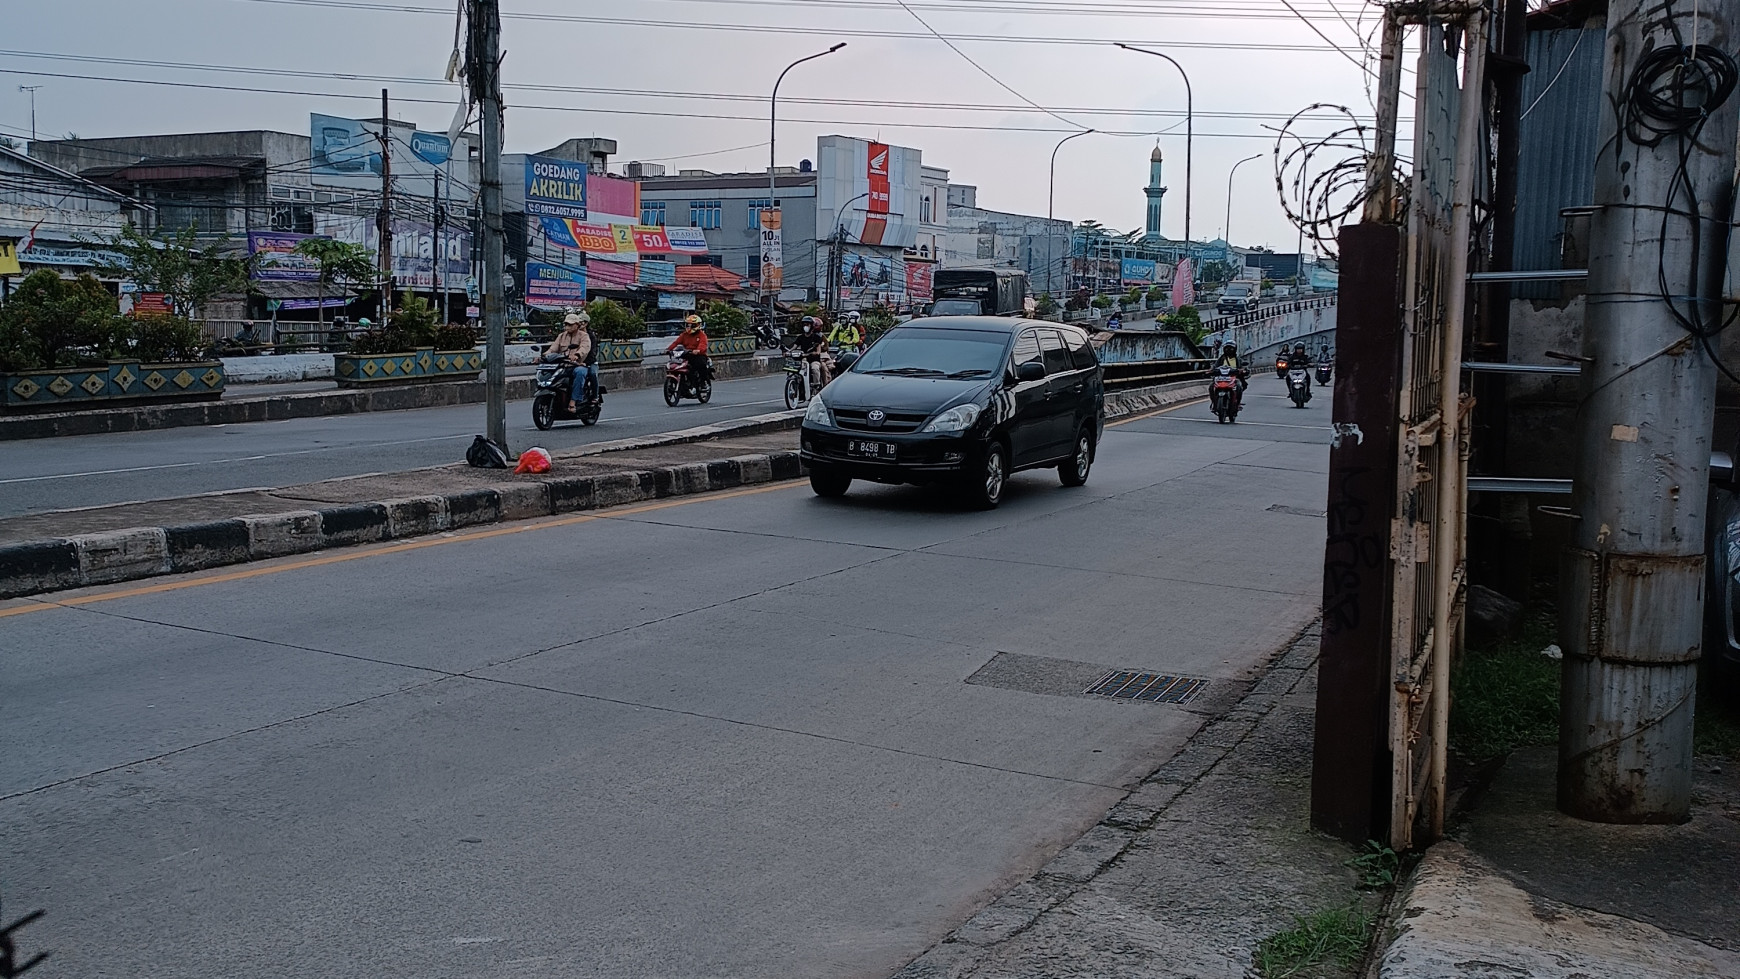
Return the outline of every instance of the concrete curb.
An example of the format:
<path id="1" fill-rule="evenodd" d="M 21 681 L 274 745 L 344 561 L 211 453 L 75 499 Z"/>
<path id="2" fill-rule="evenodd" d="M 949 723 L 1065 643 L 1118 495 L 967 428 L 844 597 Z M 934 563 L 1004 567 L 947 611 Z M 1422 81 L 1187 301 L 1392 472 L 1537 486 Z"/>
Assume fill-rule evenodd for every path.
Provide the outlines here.
<path id="1" fill-rule="evenodd" d="M 555 477 L 446 494 L 332 505 L 327 508 L 247 515 L 196 524 L 140 528 L 0 545 L 0 599 L 199 570 L 338 547 L 412 537 L 509 520 L 517 520 L 800 478 L 807 474 L 795 449 L 582 477 Z M 596 443 L 579 453 L 580 457 L 792 430 L 801 426 L 802 411 L 776 412 L 652 436 Z M 1121 417 L 1188 400 L 1201 391 L 1201 381 L 1191 379 L 1107 396 L 1107 418 Z"/>
<path id="2" fill-rule="evenodd" d="M 392 386 L 374 389 L 351 389 L 231 398 L 215 401 L 0 417 L 0 441 L 258 422 L 380 411 L 406 410 L 483 403 L 487 386 L 480 380 Z M 661 386 L 666 372 L 662 365 L 601 369 L 600 381 L 607 390 L 627 390 Z M 779 358 L 756 356 L 715 359 L 715 371 L 722 381 L 777 373 L 782 368 Z M 530 398 L 534 390 L 534 377 L 508 377 L 507 396 L 510 401 Z"/>

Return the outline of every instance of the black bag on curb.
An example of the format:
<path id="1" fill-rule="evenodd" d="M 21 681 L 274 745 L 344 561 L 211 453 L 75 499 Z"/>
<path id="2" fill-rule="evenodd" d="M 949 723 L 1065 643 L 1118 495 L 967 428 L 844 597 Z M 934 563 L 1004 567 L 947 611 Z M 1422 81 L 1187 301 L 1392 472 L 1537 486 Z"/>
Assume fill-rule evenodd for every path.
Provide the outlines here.
<path id="1" fill-rule="evenodd" d="M 482 435 L 477 435 L 466 453 L 466 462 L 473 467 L 482 468 L 503 469 L 508 468 L 509 462 L 507 454 L 502 447 Z"/>

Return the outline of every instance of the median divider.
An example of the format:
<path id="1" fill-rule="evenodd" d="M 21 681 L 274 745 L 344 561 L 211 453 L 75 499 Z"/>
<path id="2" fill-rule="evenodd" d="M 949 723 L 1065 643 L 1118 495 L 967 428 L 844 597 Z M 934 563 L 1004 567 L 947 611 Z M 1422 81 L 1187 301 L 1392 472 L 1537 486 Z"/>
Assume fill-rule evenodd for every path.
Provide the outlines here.
<path id="1" fill-rule="evenodd" d="M 562 514 L 802 478 L 806 473 L 790 433 L 801 425 L 802 411 L 783 411 L 652 436 L 599 443 L 557 453 L 552 473 L 534 477 L 457 465 L 326 481 L 268 491 L 245 491 L 0 520 L 0 598 L 16 598 L 67 589 L 195 571 L 334 548 L 435 534 L 500 522 Z M 1192 380 L 1107 394 L 1107 415 L 1114 420 L 1201 396 L 1202 381 Z M 21 530 L 46 531 L 54 535 L 5 542 Z M 134 513 L 159 521 L 153 525 L 125 525 Z"/>

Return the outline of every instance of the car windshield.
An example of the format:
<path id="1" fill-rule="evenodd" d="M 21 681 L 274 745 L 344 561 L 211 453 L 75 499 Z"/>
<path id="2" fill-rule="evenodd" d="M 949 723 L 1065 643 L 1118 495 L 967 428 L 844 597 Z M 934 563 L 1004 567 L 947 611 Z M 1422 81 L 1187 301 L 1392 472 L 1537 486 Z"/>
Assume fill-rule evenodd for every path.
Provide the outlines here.
<path id="1" fill-rule="evenodd" d="M 1225 294 L 1229 298 L 1243 298 L 1247 293 L 1247 288 L 1242 286 L 1230 286 Z"/>
<path id="2" fill-rule="evenodd" d="M 982 311 L 981 303 L 975 300 L 953 299 L 944 299 L 936 302 L 932 308 L 931 315 L 939 316 L 948 315 L 979 315 Z"/>
<path id="3" fill-rule="evenodd" d="M 988 376 L 999 369 L 1008 341 L 1008 334 L 986 331 L 922 329 L 908 327 L 895 330 L 880 339 L 852 366 L 852 373 L 950 377 Z"/>

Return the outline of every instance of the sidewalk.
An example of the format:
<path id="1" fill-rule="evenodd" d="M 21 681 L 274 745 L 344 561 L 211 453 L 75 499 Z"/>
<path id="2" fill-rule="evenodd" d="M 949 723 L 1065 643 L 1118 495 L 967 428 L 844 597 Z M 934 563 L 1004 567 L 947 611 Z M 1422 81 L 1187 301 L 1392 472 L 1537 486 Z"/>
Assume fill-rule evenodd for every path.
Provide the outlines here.
<path id="1" fill-rule="evenodd" d="M 1298 918 L 1347 908 L 1367 917 L 1377 912 L 1378 897 L 1355 890 L 1360 877 L 1343 863 L 1355 854 L 1346 845 L 1311 830 L 1308 824 L 1318 628 L 1314 622 L 1274 658 L 1249 691 L 1218 707 L 1202 705 L 1208 721 L 1179 753 L 1166 762 L 1093 828 L 1033 877 L 1000 897 L 896 975 L 896 979 L 1029 979 L 1033 977 L 1210 977 L 1234 979 L 1256 974 L 1252 965 L 1264 939 L 1294 927 Z M 1353 976 L 1352 968 L 1333 967 L 1300 976 Z"/>

